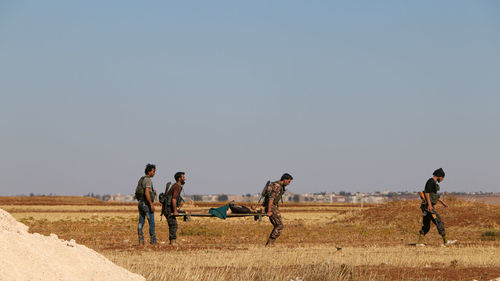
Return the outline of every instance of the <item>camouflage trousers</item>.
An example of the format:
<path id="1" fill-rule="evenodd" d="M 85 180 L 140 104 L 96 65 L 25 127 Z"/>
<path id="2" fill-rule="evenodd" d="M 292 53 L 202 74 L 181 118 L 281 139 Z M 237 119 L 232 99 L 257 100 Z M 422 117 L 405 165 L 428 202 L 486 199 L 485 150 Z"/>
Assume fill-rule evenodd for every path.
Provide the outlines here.
<path id="1" fill-rule="evenodd" d="M 437 228 L 439 233 L 442 237 L 446 235 L 445 228 L 444 224 L 437 211 L 433 208 L 433 212 L 428 212 L 427 209 L 427 205 L 423 204 L 422 203 L 421 207 L 423 214 L 423 224 L 421 229 L 420 232 L 421 235 L 426 235 L 429 231 L 431 226 L 431 222 L 435 224 Z"/>
<path id="2" fill-rule="evenodd" d="M 178 226 L 176 218 L 174 215 L 168 215 L 167 217 L 167 221 L 169 228 L 169 240 L 177 239 L 176 234 Z"/>
<path id="3" fill-rule="evenodd" d="M 280 212 L 277 205 L 273 205 L 271 208 L 272 215 L 269 217 L 270 221 L 274 227 L 271 233 L 270 234 L 270 238 L 274 239 L 278 238 L 281 234 L 284 228 Z"/>

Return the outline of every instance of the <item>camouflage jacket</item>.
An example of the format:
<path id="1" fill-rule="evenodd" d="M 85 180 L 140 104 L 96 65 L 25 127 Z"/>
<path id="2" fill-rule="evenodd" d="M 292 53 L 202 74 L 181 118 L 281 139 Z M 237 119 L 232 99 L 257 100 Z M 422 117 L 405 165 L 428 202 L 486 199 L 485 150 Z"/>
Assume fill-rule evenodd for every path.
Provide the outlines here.
<path id="1" fill-rule="evenodd" d="M 281 199 L 283 194 L 284 194 L 285 190 L 284 186 L 282 185 L 280 181 L 275 181 L 270 184 L 267 188 L 267 192 L 266 193 L 264 202 L 264 206 L 268 206 L 267 205 L 270 199 L 274 199 L 273 201 L 273 205 L 278 205 L 278 204 Z"/>

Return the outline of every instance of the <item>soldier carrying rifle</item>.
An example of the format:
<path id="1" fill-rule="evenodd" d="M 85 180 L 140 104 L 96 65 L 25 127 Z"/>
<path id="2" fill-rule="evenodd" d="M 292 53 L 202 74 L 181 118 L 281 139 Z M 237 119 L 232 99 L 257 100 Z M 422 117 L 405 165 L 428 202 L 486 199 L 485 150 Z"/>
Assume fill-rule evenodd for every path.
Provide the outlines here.
<path id="1" fill-rule="evenodd" d="M 426 183 L 425 187 L 424 192 L 418 192 L 422 200 L 421 208 L 423 217 L 423 224 L 420 233 L 418 241 L 416 244 L 416 246 L 422 247 L 426 245 L 423 243 L 424 237 L 430 229 L 430 225 L 431 221 L 435 224 L 437 228 L 439 233 L 443 239 L 444 246 L 448 246 L 457 242 L 456 240 L 448 240 L 446 235 L 444 223 L 443 222 L 435 208 L 435 205 L 439 202 L 446 208 L 449 206 L 441 199 L 439 194 L 437 193 L 440 189 L 439 183 L 443 181 L 445 176 L 445 172 L 442 168 L 438 168 L 440 169 L 435 170 L 432 177 Z"/>
<path id="2" fill-rule="evenodd" d="M 280 235 L 284 228 L 282 220 L 278 206 L 279 201 L 282 200 L 283 195 L 286 190 L 285 187 L 290 184 L 293 178 L 289 173 L 284 173 L 279 181 L 272 182 L 265 187 L 262 193 L 264 200 L 263 205 L 265 208 L 266 215 L 269 217 L 270 221 L 274 227 L 267 241 L 266 246 L 273 246 L 276 240 Z"/>

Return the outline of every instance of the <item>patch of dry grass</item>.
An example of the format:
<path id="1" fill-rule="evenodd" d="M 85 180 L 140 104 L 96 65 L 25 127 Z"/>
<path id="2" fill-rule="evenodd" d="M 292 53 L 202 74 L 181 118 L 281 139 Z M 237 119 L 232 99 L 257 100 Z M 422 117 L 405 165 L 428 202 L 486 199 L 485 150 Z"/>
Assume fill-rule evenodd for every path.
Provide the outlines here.
<path id="1" fill-rule="evenodd" d="M 497 253 L 500 241 L 481 239 L 484 232 L 497 226 L 500 213 L 500 207 L 455 200 L 448 209 L 439 209 L 447 227 L 447 231 L 452 239 L 458 238 L 461 244 L 448 248 L 440 248 L 442 242 L 434 226 L 426 238 L 427 248 L 416 248 L 407 245 L 416 241 L 421 221 L 421 216 L 417 201 L 397 202 L 363 208 L 338 205 L 285 205 L 281 210 L 285 225 L 285 229 L 275 248 L 269 249 L 262 247 L 272 228 L 266 217 L 262 222 L 257 222 L 251 217 L 222 220 L 215 218 L 192 218 L 191 223 L 179 220 L 178 240 L 182 246 L 172 247 L 165 243 L 154 246 L 141 247 L 137 245 L 137 208 L 135 204 L 97 206 L 8 206 L 15 217 L 30 227 L 30 231 L 44 234 L 57 233 L 61 239 L 73 239 L 102 253 L 115 262 L 152 280 L 294 280 L 298 277 L 304 280 L 422 280 L 424 275 L 426 280 L 469 280 L 483 276 L 500 277 L 500 260 Z M 165 220 L 161 221 L 156 215 L 156 232 L 160 242 L 168 241 L 168 227 Z M 211 205 L 204 204 L 188 207 L 193 212 L 205 212 Z M 342 246 L 343 250 L 337 251 L 336 246 Z"/>
<path id="2" fill-rule="evenodd" d="M 493 247 L 438 248 L 391 247 L 345 248 L 339 252 L 335 247 L 327 245 L 305 245 L 300 247 L 286 247 L 280 246 L 270 249 L 259 246 L 251 246 L 247 249 L 226 250 L 210 249 L 191 251 L 183 251 L 173 247 L 136 252 L 104 252 L 108 257 L 116 263 L 143 275 L 149 280 L 289 280 L 299 276 L 307 280 L 344 280 L 356 276 L 356 280 L 382 280 L 376 274 L 361 270 L 364 267 L 376 267 L 381 266 L 397 268 L 440 268 L 445 269 L 451 267 L 500 267 L 500 261 L 497 255 L 497 248 Z M 342 268 L 349 268 L 349 275 L 342 274 Z M 145 259 L 150 261 L 150 266 L 143 267 Z"/>
<path id="3" fill-rule="evenodd" d="M 105 253 L 109 258 L 118 264 L 131 269 L 143 275 L 149 280 L 297 280 L 297 278 L 301 280 L 351 280 L 356 276 L 358 278 L 366 272 L 356 270 L 352 267 L 331 262 L 336 248 L 322 251 L 328 254 L 319 259 L 314 259 L 315 253 L 298 249 L 280 248 L 269 249 L 262 247 L 252 247 L 248 249 L 236 250 L 217 250 L 211 249 L 192 251 L 178 251 L 172 247 L 163 251 L 149 251 L 136 253 L 121 253 L 113 252 Z M 150 260 L 151 267 L 141 267 L 144 259 Z M 364 276 L 362 280 L 375 280 L 369 276 Z"/>

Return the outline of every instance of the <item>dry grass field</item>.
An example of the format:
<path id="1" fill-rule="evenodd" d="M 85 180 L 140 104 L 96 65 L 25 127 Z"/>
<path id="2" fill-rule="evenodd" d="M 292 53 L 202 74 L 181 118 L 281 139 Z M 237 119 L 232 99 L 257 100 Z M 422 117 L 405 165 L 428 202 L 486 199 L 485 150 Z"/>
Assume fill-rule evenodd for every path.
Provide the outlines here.
<path id="1" fill-rule="evenodd" d="M 263 246 L 272 227 L 265 217 L 262 222 L 254 221 L 252 217 L 222 220 L 215 218 L 193 218 L 189 223 L 179 219 L 178 246 L 168 246 L 168 227 L 166 221 L 156 217 L 156 231 L 160 244 L 153 246 L 138 246 L 136 233 L 138 217 L 136 204 L 114 204 L 88 198 L 70 197 L 47 197 L 41 198 L 5 197 L 0 199 L 0 207 L 30 227 L 30 231 L 45 234 L 55 233 L 62 239 L 73 239 L 101 253 L 116 263 L 151 280 L 474 280 L 489 280 L 500 276 L 500 206 L 448 198 L 450 208 L 438 208 L 450 238 L 459 240 L 459 244 L 444 248 L 434 225 L 426 239 L 427 247 L 419 248 L 409 245 L 417 240 L 421 217 L 418 201 L 406 201 L 377 205 L 330 204 L 285 204 L 281 208 L 285 229 L 275 248 L 267 248 Z M 190 212 L 205 212 L 208 208 L 222 204 L 200 203 L 184 207 Z M 339 252 L 336 247 L 343 247 Z"/>

